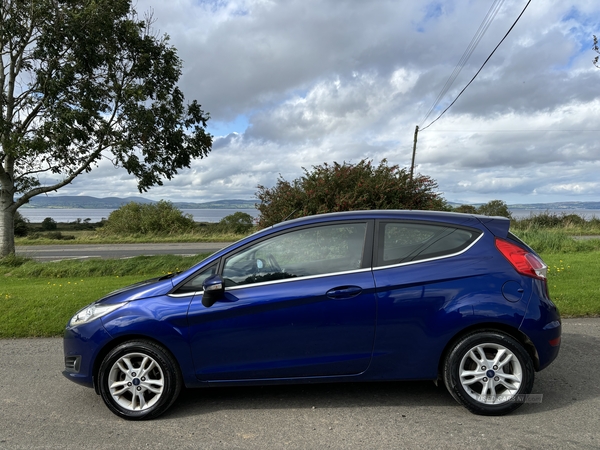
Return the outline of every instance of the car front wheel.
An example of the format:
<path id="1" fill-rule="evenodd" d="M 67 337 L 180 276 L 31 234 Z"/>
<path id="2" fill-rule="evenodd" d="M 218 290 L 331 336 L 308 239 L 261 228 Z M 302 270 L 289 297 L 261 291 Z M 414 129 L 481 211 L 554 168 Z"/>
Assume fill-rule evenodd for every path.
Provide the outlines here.
<path id="1" fill-rule="evenodd" d="M 154 418 L 165 412 L 177 398 L 181 389 L 181 378 L 177 364 L 169 352 L 160 346 L 150 341 L 141 340 L 126 342 L 119 345 L 109 352 L 103 360 L 99 372 L 99 387 L 100 393 L 105 403 L 112 412 L 121 417 L 130 420 L 137 420 Z"/>
<path id="2" fill-rule="evenodd" d="M 443 367 L 443 376 L 446 387 L 453 397 L 473 413 L 483 415 L 504 415 L 521 406 L 531 392 L 534 380 L 534 369 L 532 359 L 520 343 L 512 337 L 497 331 L 479 331 L 466 336 L 457 342 L 448 354 Z"/>

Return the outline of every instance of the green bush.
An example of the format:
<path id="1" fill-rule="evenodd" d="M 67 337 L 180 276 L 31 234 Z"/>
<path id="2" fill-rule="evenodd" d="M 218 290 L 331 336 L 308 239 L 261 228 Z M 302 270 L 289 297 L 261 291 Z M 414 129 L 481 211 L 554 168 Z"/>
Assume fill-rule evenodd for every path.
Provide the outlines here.
<path id="1" fill-rule="evenodd" d="M 57 224 L 55 220 L 50 217 L 47 217 L 42 221 L 41 226 L 42 230 L 47 231 L 52 231 L 57 229 Z"/>
<path id="2" fill-rule="evenodd" d="M 493 200 L 477 208 L 477 213 L 482 215 L 491 216 L 499 216 L 503 217 L 512 218 L 511 214 L 506 203 L 501 200 Z"/>
<path id="3" fill-rule="evenodd" d="M 472 205 L 464 204 L 459 206 L 452 209 L 453 212 L 472 214 L 477 214 L 489 216 L 499 216 L 503 217 L 512 218 L 511 214 L 506 203 L 501 200 L 493 200 L 489 202 L 478 207 Z"/>
<path id="4" fill-rule="evenodd" d="M 338 163 L 331 165 L 314 166 L 311 172 L 304 169 L 304 176 L 289 182 L 280 177 L 275 187 L 269 188 L 259 185 L 256 196 L 259 200 L 258 208 L 260 215 L 258 222 L 259 227 L 267 227 L 288 218 L 331 212 L 356 210 L 389 209 L 448 210 L 446 203 L 439 193 L 435 192 L 438 184 L 429 177 L 417 174 L 412 181 L 408 172 L 396 165 L 390 167 L 384 159 L 377 167 L 373 166 L 371 161 L 363 160 L 356 164 Z"/>
<path id="5" fill-rule="evenodd" d="M 539 214 L 529 216 L 525 218 L 514 220 L 512 225 L 516 228 L 524 230 L 537 229 L 560 229 L 568 231 L 579 231 L 583 233 L 588 232 L 592 234 L 597 234 L 600 229 L 600 219 L 594 217 L 589 220 L 575 214 L 555 213 L 550 213 L 546 211 Z"/>
<path id="6" fill-rule="evenodd" d="M 102 227 L 102 232 L 107 234 L 122 235 L 167 235 L 187 233 L 192 232 L 195 228 L 195 223 L 192 215 L 183 213 L 170 202 L 161 200 L 160 202 L 149 204 L 142 204 L 134 202 L 129 203 L 112 212 Z"/>
<path id="7" fill-rule="evenodd" d="M 25 218 L 17 211 L 14 217 L 14 235 L 17 237 L 23 237 L 28 235 L 29 231 L 29 220 Z"/>
<path id="8" fill-rule="evenodd" d="M 53 240 L 72 240 L 76 239 L 74 235 L 63 235 L 62 232 L 58 231 L 51 231 L 41 235 L 40 237 L 42 237 Z"/>
<path id="9" fill-rule="evenodd" d="M 250 214 L 239 211 L 227 216 L 220 220 L 219 224 L 219 231 L 227 233 L 242 234 L 247 234 L 253 227 L 253 218 Z"/>
<path id="10" fill-rule="evenodd" d="M 470 214 L 478 214 L 476 206 L 464 204 L 454 208 L 453 209 L 454 212 Z"/>

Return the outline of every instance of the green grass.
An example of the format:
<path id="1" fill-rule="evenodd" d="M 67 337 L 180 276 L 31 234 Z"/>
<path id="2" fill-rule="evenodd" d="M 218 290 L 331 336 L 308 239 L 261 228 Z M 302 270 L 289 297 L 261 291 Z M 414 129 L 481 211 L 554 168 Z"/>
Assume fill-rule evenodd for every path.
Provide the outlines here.
<path id="1" fill-rule="evenodd" d="M 7 278 L 2 280 L 2 285 L 0 289 L 0 338 L 14 338 L 56 336 L 61 334 L 68 321 L 77 310 L 112 291 L 129 284 L 141 281 L 144 276 L 109 276 L 89 278 L 74 277 L 57 279 L 44 277 L 31 279 Z"/>
<path id="2" fill-rule="evenodd" d="M 44 263 L 17 257 L 5 262 L 0 259 L 0 276 L 27 279 L 42 277 L 56 279 L 72 277 L 78 278 L 85 277 L 121 276 L 135 275 L 146 277 L 157 276 L 186 269 L 205 258 L 209 254 L 201 254 L 193 257 L 188 257 L 171 255 L 153 256 L 141 256 L 125 259 L 113 259 L 67 260 L 58 262 Z"/>
<path id="3" fill-rule="evenodd" d="M 600 251 L 600 238 L 594 239 L 576 240 L 573 236 L 569 235 L 560 229 L 530 229 L 520 230 L 511 228 L 511 231 L 533 248 L 537 253 L 575 253 L 596 251 Z"/>
<path id="4" fill-rule="evenodd" d="M 0 338 L 8 338 L 56 336 L 61 334 L 67 322 L 77 310 L 112 291 L 142 280 L 186 269 L 209 255 L 199 255 L 195 257 L 180 257 L 168 255 L 155 257 L 139 257 L 123 260 L 64 261 L 56 263 L 40 263 L 16 257 L 0 260 Z"/>
<path id="5" fill-rule="evenodd" d="M 54 239 L 52 232 L 38 233 L 25 237 L 18 237 L 14 239 L 17 246 L 42 245 L 108 244 L 147 243 L 171 243 L 194 242 L 234 242 L 246 236 L 232 233 L 216 233 L 200 232 L 187 234 L 167 235 L 106 235 L 94 231 L 84 230 L 86 231 L 79 230 L 75 231 L 61 231 L 62 236 L 68 239 Z"/>
<path id="6" fill-rule="evenodd" d="M 113 244 L 136 243 L 171 243 L 194 242 L 235 242 L 247 235 L 235 233 L 217 223 L 202 223 L 196 223 L 195 229 L 187 233 L 139 234 L 118 234 L 110 233 L 98 223 L 94 224 L 58 223 L 56 230 L 48 231 L 43 230 L 41 224 L 29 224 L 29 236 L 15 238 L 16 245 L 49 245 L 64 244 L 68 245 L 85 244 Z"/>
<path id="7" fill-rule="evenodd" d="M 525 218 L 511 220 L 511 228 L 516 232 L 520 232 L 524 230 L 547 230 L 560 231 L 570 236 L 581 236 L 600 235 L 600 218 L 595 217 L 589 218 L 584 218 L 574 214 L 567 214 L 563 213 L 559 214 L 544 212 Z"/>
<path id="8" fill-rule="evenodd" d="M 600 252 L 583 252 L 581 253 L 554 253 L 541 255 L 544 260 L 549 267 L 548 282 L 550 296 L 559 308 L 563 317 L 585 317 L 600 316 L 600 282 L 598 274 L 600 270 Z"/>

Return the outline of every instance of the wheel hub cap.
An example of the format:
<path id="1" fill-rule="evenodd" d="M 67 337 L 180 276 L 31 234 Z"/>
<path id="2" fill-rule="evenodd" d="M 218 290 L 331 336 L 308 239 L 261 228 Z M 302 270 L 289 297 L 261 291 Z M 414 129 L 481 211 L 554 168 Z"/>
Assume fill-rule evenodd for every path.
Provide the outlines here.
<path id="1" fill-rule="evenodd" d="M 523 378 L 523 370 L 518 358 L 510 349 L 502 345 L 494 343 L 482 343 L 471 348 L 462 358 L 459 369 L 460 383 L 467 394 L 477 401 L 486 404 L 500 404 L 510 401 L 519 391 Z"/>
<path id="2" fill-rule="evenodd" d="M 130 353 L 121 357 L 113 364 L 108 377 L 108 387 L 113 400 L 122 407 L 130 411 L 142 411 L 150 408 L 159 401 L 163 393 L 164 385 L 164 374 L 159 364 L 151 357 L 143 353 Z"/>

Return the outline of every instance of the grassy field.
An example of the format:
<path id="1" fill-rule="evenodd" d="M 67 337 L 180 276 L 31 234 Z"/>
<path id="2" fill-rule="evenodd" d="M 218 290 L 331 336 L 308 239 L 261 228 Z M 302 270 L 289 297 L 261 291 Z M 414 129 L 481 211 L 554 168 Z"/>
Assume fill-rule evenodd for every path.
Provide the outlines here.
<path id="1" fill-rule="evenodd" d="M 244 235 L 229 233 L 219 233 L 199 231 L 195 233 L 172 235 L 129 235 L 123 236 L 105 235 L 92 230 L 73 230 L 69 231 L 47 232 L 36 233 L 26 237 L 18 237 L 14 239 L 17 246 L 46 245 L 107 244 L 146 243 L 170 243 L 193 242 L 233 242 L 241 239 Z"/>
<path id="2" fill-rule="evenodd" d="M 56 223 L 56 230 L 45 231 L 39 223 L 28 224 L 29 231 L 27 236 L 14 238 L 17 246 L 32 245 L 51 245 L 104 244 L 147 243 L 171 243 L 194 242 L 235 242 L 246 235 L 223 231 L 223 227 L 216 223 L 197 223 L 193 231 L 186 234 L 179 233 L 165 234 L 133 234 L 118 235 L 105 232 L 102 227 L 102 223 L 89 224 L 81 223 Z"/>
<path id="3" fill-rule="evenodd" d="M 600 252 L 595 251 L 591 252 L 542 254 L 541 256 L 549 267 L 548 282 L 550 296 L 559 308 L 563 317 L 573 317 L 600 316 L 600 281 L 598 273 L 600 272 Z"/>
<path id="4" fill-rule="evenodd" d="M 199 255 L 195 257 L 180 257 L 168 256 L 146 257 L 142 256 L 123 260 L 106 260 L 64 261 L 56 263 L 40 263 L 17 258 L 0 261 L 0 338 L 56 336 L 61 334 L 67 322 L 77 310 L 90 303 L 115 290 L 142 280 L 184 270 L 209 255 Z"/>
<path id="5" fill-rule="evenodd" d="M 3 280 L 0 289 L 0 301 L 2 308 L 0 315 L 0 338 L 9 338 L 55 336 L 60 335 L 66 324 L 76 311 L 82 307 L 112 291 L 129 284 L 139 281 L 145 277 L 138 276 L 106 276 L 89 278 L 72 277 L 56 279 L 44 277 L 31 279 L 9 278 Z"/>

